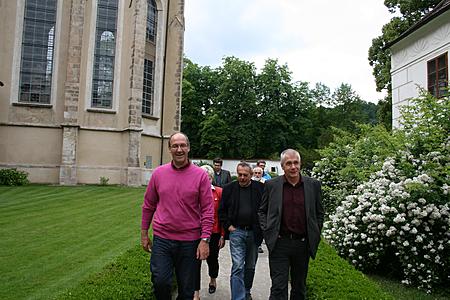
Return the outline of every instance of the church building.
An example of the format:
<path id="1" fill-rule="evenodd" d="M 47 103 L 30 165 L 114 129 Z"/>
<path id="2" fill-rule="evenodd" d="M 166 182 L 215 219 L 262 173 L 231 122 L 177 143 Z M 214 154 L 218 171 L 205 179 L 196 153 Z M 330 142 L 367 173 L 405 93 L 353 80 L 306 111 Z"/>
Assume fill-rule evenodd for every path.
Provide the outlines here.
<path id="1" fill-rule="evenodd" d="M 100 178 L 109 179 L 108 183 L 135 186 L 146 184 L 153 168 L 170 160 L 167 148 L 167 137 L 180 129 L 181 91 L 184 27 L 184 0 L 0 0 L 0 168 L 15 168 L 28 172 L 31 182 L 67 185 L 100 183 Z"/>

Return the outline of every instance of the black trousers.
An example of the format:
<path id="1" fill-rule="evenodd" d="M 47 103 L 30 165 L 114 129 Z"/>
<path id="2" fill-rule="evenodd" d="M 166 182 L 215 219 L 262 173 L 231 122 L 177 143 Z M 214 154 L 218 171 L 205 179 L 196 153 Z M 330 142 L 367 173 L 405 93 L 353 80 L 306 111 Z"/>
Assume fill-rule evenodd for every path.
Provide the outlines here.
<path id="1" fill-rule="evenodd" d="M 153 285 L 155 298 L 159 300 L 164 300 L 171 299 L 172 286 L 173 282 L 173 271 L 175 268 L 178 290 L 178 295 L 177 300 L 192 300 L 194 293 L 194 280 L 191 271 L 196 269 L 196 256 L 199 240 L 193 241 L 177 241 L 164 239 L 154 235 L 151 258 L 150 262 L 151 278 Z"/>
<path id="2" fill-rule="evenodd" d="M 269 253 L 269 259 L 270 275 L 272 283 L 269 300 L 288 300 L 288 289 L 289 273 L 291 280 L 291 287 L 290 300 L 306 299 L 306 282 L 309 260 L 309 256 L 307 242 L 305 239 L 291 239 L 282 237 L 278 239 L 273 251 Z"/>
<path id="3" fill-rule="evenodd" d="M 218 256 L 219 254 L 219 240 L 221 235 L 218 233 L 213 233 L 211 236 L 209 246 L 209 255 L 207 259 L 209 277 L 213 278 L 218 278 L 219 266 Z M 198 264 L 197 273 L 195 277 L 195 290 L 200 290 L 201 282 L 201 268 L 202 260 L 197 260 Z"/>

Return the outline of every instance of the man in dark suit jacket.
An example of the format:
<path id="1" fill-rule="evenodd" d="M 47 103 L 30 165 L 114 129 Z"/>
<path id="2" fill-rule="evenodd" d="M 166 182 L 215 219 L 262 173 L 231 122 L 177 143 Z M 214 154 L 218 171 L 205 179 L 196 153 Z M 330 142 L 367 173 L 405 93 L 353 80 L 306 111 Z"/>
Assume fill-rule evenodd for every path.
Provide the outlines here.
<path id="1" fill-rule="evenodd" d="M 258 247 L 262 241 L 262 234 L 259 226 L 258 211 L 260 205 L 264 187 L 262 183 L 251 180 L 252 174 L 252 168 L 247 162 L 240 162 L 237 167 L 238 180 L 230 183 L 224 186 L 222 196 L 222 200 L 219 209 L 219 220 L 225 230 L 229 232 L 230 248 L 230 252 L 232 260 L 232 267 L 230 279 L 231 291 L 231 300 L 238 300 L 251 299 L 251 290 L 253 282 L 258 253 Z"/>
<path id="2" fill-rule="evenodd" d="M 324 211 L 321 201 L 321 185 L 319 181 L 300 174 L 301 157 L 299 153 L 292 149 L 287 149 L 281 153 L 281 165 L 285 174 L 265 182 L 265 189 L 259 211 L 259 218 L 261 227 L 269 252 L 269 264 L 272 283 L 270 295 L 270 299 L 275 300 L 288 299 L 288 288 L 289 272 L 291 279 L 291 294 L 290 299 L 306 299 L 306 280 L 310 256 L 314 259 L 318 248 L 324 217 Z"/>
<path id="3" fill-rule="evenodd" d="M 223 187 L 232 181 L 230 172 L 227 170 L 222 169 L 223 161 L 221 158 L 215 158 L 213 161 L 214 176 L 213 183 L 214 186 Z"/>

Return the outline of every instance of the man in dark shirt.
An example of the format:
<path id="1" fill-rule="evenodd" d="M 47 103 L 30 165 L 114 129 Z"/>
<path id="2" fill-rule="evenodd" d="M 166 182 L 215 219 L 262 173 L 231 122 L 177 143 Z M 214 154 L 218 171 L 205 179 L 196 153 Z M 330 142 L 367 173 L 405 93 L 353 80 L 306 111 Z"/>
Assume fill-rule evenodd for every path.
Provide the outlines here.
<path id="1" fill-rule="evenodd" d="M 306 299 L 306 281 L 309 261 L 310 257 L 315 258 L 320 238 L 324 217 L 324 212 L 321 200 L 321 185 L 319 181 L 300 174 L 301 157 L 299 153 L 292 149 L 287 149 L 281 153 L 281 166 L 285 174 L 265 182 L 265 189 L 259 211 L 259 218 L 261 227 L 269 252 L 269 266 L 272 283 L 270 295 L 270 299 L 275 300 L 288 299 L 288 281 L 290 272 L 291 284 L 291 292 L 290 299 Z"/>
<path id="2" fill-rule="evenodd" d="M 231 182 L 232 181 L 230 172 L 227 170 L 222 169 L 223 161 L 221 158 L 215 158 L 213 161 L 214 176 L 213 183 L 214 186 L 222 187 Z"/>
<path id="3" fill-rule="evenodd" d="M 230 250 L 232 261 L 232 267 L 230 279 L 231 289 L 231 300 L 238 300 L 251 299 L 251 290 L 255 271 L 255 267 L 258 255 L 258 247 L 262 241 L 262 234 L 259 226 L 258 211 L 264 187 L 262 183 L 251 180 L 252 174 L 252 168 L 247 162 L 240 162 L 237 166 L 237 170 L 238 180 L 227 185 L 223 188 L 222 199 L 219 211 L 219 219 L 224 228 L 229 232 Z"/>

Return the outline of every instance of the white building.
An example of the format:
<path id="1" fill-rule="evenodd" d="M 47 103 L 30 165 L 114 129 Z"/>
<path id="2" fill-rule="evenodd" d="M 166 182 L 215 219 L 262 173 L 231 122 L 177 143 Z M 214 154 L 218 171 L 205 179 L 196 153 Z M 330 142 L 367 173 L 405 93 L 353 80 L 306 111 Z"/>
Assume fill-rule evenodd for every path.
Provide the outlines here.
<path id="1" fill-rule="evenodd" d="M 392 98 L 392 121 L 393 127 L 399 127 L 400 108 L 404 105 L 409 105 L 409 99 L 419 96 L 419 87 L 427 90 L 438 98 L 444 96 L 447 90 L 449 74 L 448 61 L 448 55 L 450 48 L 450 0 L 445 0 L 440 3 L 431 11 L 409 29 L 390 44 L 391 54 Z"/>
<path id="2" fill-rule="evenodd" d="M 268 172 L 275 173 L 279 175 L 283 175 L 284 173 L 283 169 L 281 167 L 280 162 L 278 159 L 277 161 L 271 160 L 265 160 L 266 162 L 266 166 L 265 171 Z M 236 169 L 237 165 L 240 161 L 241 160 L 223 159 L 223 163 L 222 168 L 229 171 L 233 177 L 237 175 Z M 192 159 L 191 161 L 195 163 L 197 163 L 202 162 L 200 161 L 206 162 L 212 165 L 213 161 L 212 160 L 204 159 Z M 257 160 L 246 160 L 246 162 L 250 164 L 252 167 L 256 167 Z"/>

